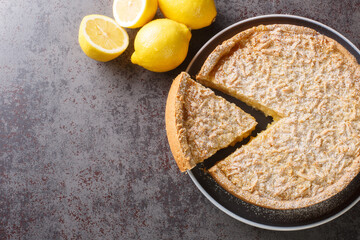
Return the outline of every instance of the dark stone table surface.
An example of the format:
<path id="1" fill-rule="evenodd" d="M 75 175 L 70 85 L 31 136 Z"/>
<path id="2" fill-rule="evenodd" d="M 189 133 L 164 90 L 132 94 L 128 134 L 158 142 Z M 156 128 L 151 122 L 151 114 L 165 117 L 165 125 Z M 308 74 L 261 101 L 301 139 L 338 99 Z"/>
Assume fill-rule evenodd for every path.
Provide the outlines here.
<path id="1" fill-rule="evenodd" d="M 83 54 L 77 42 L 79 24 L 85 15 L 97 13 L 112 17 L 112 0 L 42 0 L 24 1 L 0 0 L 0 207 L 0 239 L 277 239 L 360 239 L 360 208 L 359 204 L 338 219 L 316 228 L 295 232 L 276 232 L 259 229 L 234 220 L 219 210 L 206 199 L 194 185 L 188 175 L 180 173 L 174 161 L 167 142 L 164 119 L 165 101 L 173 78 L 188 65 L 193 56 L 210 37 L 231 24 L 250 17 L 274 13 L 292 14 L 307 17 L 326 24 L 343 34 L 358 47 L 360 46 L 360 0 L 353 0 L 261 0 L 253 1 L 217 0 L 218 17 L 210 27 L 192 31 L 189 53 L 184 63 L 174 70 L 166 73 L 156 73 L 150 72 L 130 62 L 136 30 L 129 30 L 130 44 L 125 53 L 115 60 L 105 63 L 96 62 Z"/>

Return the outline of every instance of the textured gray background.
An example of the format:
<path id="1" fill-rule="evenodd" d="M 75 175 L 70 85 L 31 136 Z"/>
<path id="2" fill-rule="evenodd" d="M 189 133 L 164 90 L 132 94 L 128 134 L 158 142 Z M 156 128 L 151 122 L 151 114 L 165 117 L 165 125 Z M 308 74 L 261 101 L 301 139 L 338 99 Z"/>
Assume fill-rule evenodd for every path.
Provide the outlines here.
<path id="1" fill-rule="evenodd" d="M 346 36 L 358 47 L 360 46 L 360 1 L 314 0 L 217 1 L 218 16 L 215 23 L 205 29 L 194 31 L 187 60 L 179 67 L 168 73 L 152 73 L 130 63 L 136 30 L 129 30 L 130 44 L 125 53 L 116 60 L 106 63 L 101 63 L 91 60 L 83 54 L 77 42 L 78 30 L 81 19 L 86 15 L 95 13 L 112 16 L 112 0 L 40 0 L 24 1 L 0 0 L 0 224 L 0 239 L 207 239 L 360 239 L 360 206 L 356 205 L 352 210 L 330 223 L 313 229 L 296 232 L 271 232 L 246 225 L 227 216 L 211 204 L 198 190 L 188 176 L 179 172 L 170 152 L 165 134 L 164 111 L 167 94 L 173 78 L 186 67 L 199 48 L 213 35 L 231 24 L 249 17 L 272 13 L 294 14 L 311 18 L 327 24 Z"/>

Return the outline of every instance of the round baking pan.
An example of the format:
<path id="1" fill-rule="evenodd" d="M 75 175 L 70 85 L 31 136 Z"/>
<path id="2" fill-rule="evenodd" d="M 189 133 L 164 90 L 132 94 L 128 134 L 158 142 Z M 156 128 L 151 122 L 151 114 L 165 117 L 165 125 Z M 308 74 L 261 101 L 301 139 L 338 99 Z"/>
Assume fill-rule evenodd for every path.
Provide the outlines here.
<path id="1" fill-rule="evenodd" d="M 360 177 L 359 175 L 342 191 L 329 199 L 317 204 L 304 208 L 288 210 L 279 210 L 269 209 L 253 205 L 239 199 L 229 193 L 219 186 L 213 178 L 205 171 L 212 166 L 218 161 L 222 160 L 237 148 L 248 142 L 249 138 L 232 147 L 222 150 L 187 173 L 199 189 L 211 202 L 221 210 L 230 216 L 240 221 L 253 226 L 265 229 L 283 231 L 300 230 L 314 227 L 328 222 L 338 217 L 343 214 L 356 204 L 360 199 Z M 257 25 L 280 24 L 290 24 L 308 27 L 313 29 L 337 41 L 347 49 L 360 63 L 360 52 L 358 48 L 347 39 L 335 30 L 323 24 L 313 20 L 302 17 L 290 15 L 266 15 L 252 18 L 241 21 L 230 26 L 218 33 L 205 44 L 194 57 L 188 66 L 187 71 L 192 77 L 196 76 L 207 57 L 214 50 L 216 46 L 240 32 Z M 215 90 L 216 93 L 233 102 L 255 117 L 259 124 L 252 136 L 265 129 L 272 119 L 264 116 L 261 112 L 257 111 L 238 100 L 221 93 Z"/>

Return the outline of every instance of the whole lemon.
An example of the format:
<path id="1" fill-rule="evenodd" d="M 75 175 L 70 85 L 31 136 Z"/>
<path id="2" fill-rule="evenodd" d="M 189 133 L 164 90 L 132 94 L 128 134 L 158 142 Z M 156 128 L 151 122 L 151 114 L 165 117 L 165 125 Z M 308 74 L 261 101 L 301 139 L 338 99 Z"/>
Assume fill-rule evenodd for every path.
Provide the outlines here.
<path id="1" fill-rule="evenodd" d="M 181 23 L 183 23 L 192 29 L 199 29 L 210 25 L 214 20 L 217 14 L 216 8 L 214 0 L 158 0 L 158 2 L 160 9 L 164 15 L 166 17 Z"/>
<path id="2" fill-rule="evenodd" d="M 191 38 L 191 32 L 185 25 L 169 19 L 158 19 L 150 22 L 140 29 L 135 38 L 134 46 L 135 50 L 131 57 L 132 63 L 137 64 L 151 71 L 158 72 L 165 72 L 173 69 L 180 65 L 184 60 L 188 51 L 189 42 Z"/>

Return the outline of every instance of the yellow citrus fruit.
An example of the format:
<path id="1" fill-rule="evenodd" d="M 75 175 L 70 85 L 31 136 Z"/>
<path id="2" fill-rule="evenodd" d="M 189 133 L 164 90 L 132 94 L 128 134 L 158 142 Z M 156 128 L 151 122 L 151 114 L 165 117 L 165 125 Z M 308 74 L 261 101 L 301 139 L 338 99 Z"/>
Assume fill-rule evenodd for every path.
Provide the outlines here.
<path id="1" fill-rule="evenodd" d="M 158 5 L 157 0 L 114 0 L 113 5 L 113 14 L 116 21 L 120 26 L 128 28 L 136 28 L 141 27 L 148 22 L 152 20 L 156 13 Z"/>
<path id="2" fill-rule="evenodd" d="M 86 55 L 95 60 L 104 62 L 109 61 L 117 57 L 124 52 L 128 45 L 129 41 L 127 32 L 122 28 L 112 19 L 108 17 L 100 15 L 89 15 L 84 17 L 80 25 L 79 34 L 79 42 L 82 49 Z"/>
<path id="3" fill-rule="evenodd" d="M 165 17 L 187 25 L 190 29 L 199 29 L 210 25 L 214 20 L 217 14 L 216 8 L 214 0 L 158 0 L 159 7 Z"/>
<path id="4" fill-rule="evenodd" d="M 140 29 L 135 38 L 134 46 L 135 50 L 131 57 L 132 63 L 137 64 L 151 71 L 158 72 L 165 72 L 174 69 L 184 61 L 188 51 L 189 42 L 191 38 L 191 33 L 187 26 L 169 19 L 159 19 L 152 21 Z"/>

